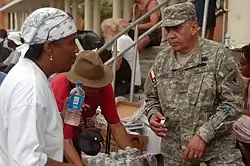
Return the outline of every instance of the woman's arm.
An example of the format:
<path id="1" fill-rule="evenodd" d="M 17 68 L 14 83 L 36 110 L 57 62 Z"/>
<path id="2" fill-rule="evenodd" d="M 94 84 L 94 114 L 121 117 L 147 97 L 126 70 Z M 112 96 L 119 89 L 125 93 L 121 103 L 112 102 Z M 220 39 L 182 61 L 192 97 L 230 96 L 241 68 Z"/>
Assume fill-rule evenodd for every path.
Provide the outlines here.
<path id="1" fill-rule="evenodd" d="M 139 24 L 139 30 L 147 30 L 153 27 L 153 26 L 157 24 L 160 19 L 160 11 L 157 11 L 155 12 L 150 15 L 150 21 L 146 23 L 142 24 Z M 151 1 L 148 7 L 148 11 L 152 10 L 153 9 L 157 6 L 157 2 L 156 1 L 152 1 L 152 3 Z"/>
<path id="2" fill-rule="evenodd" d="M 116 67 L 116 71 L 119 70 L 122 62 L 122 57 L 121 55 L 118 59 L 117 57 Z M 111 70 L 113 69 L 113 63 L 112 63 L 108 65 Z"/>
<path id="3" fill-rule="evenodd" d="M 49 158 L 47 161 L 46 165 L 44 166 L 76 166 L 76 165 L 69 163 L 65 163 L 59 162 Z"/>
<path id="4" fill-rule="evenodd" d="M 64 121 L 64 118 L 67 106 L 68 98 L 70 94 L 69 82 L 65 74 L 57 74 L 51 81 L 51 85 L 56 101 L 58 108 L 58 109 L 61 113 L 61 116 Z M 65 124 L 63 129 L 64 131 L 64 154 L 69 163 L 73 163 L 77 166 L 83 166 L 83 164 L 81 161 L 81 159 L 72 143 L 72 139 L 74 136 L 74 129 L 72 126 L 68 125 Z"/>
<path id="5" fill-rule="evenodd" d="M 127 147 L 132 147 L 131 143 L 129 141 L 128 136 L 124 127 L 121 122 L 116 109 L 116 106 L 114 94 L 111 83 L 108 85 L 100 90 L 100 106 L 103 114 L 107 122 L 110 124 L 112 135 L 114 138 L 118 146 L 124 149 Z"/>
<path id="6" fill-rule="evenodd" d="M 123 123 L 118 123 L 116 124 L 110 124 L 111 132 L 113 137 L 117 144 L 120 148 L 125 149 L 127 147 L 132 147 L 132 145 L 129 141 L 127 133 L 123 125 L 121 124 Z"/>
<path id="7" fill-rule="evenodd" d="M 81 158 L 78 153 L 73 144 L 72 140 L 70 139 L 65 139 L 64 142 L 64 155 L 68 162 L 71 163 L 72 163 L 77 166 L 84 166 L 83 162 L 82 162 Z"/>
<path id="8" fill-rule="evenodd" d="M 135 11 L 137 4 L 135 4 L 133 6 L 132 17 L 132 21 L 133 23 L 136 19 Z"/>

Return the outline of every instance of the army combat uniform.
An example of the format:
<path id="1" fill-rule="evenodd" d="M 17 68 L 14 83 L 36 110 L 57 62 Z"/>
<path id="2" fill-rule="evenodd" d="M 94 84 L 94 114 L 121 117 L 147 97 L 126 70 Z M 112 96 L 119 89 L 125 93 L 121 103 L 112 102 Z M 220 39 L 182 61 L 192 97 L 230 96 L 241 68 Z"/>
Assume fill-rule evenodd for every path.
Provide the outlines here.
<path id="1" fill-rule="evenodd" d="M 239 117 L 243 108 L 243 97 L 242 92 L 244 85 L 244 81 L 236 69 L 236 65 L 234 59 L 230 51 L 221 44 L 211 41 L 199 38 L 196 47 L 192 53 L 191 57 L 186 64 L 182 65 L 178 63 L 172 48 L 168 48 L 159 53 L 156 58 L 153 66 L 149 73 L 149 77 L 146 81 L 145 85 L 146 97 L 146 106 L 145 108 L 149 118 L 158 110 L 166 117 L 165 125 L 167 126 L 168 131 L 166 132 L 167 136 L 162 139 L 161 147 L 166 166 L 196 165 L 204 161 L 207 165 L 218 166 L 239 166 L 243 165 L 240 151 L 235 148 L 235 140 L 231 132 L 232 125 Z M 203 157 L 200 161 L 188 162 L 183 162 L 183 153 L 189 141 L 195 134 L 198 135 L 207 142 L 207 148 Z M 173 10 L 171 18 L 175 18 Z M 170 7 L 170 9 L 177 10 Z"/>

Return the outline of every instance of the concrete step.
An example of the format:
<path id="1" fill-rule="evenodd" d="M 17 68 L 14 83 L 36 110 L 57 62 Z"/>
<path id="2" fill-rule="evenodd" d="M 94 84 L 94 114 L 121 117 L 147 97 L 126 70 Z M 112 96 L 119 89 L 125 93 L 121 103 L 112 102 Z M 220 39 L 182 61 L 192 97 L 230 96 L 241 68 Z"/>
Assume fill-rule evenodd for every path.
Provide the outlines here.
<path id="1" fill-rule="evenodd" d="M 153 47 L 147 48 L 143 50 L 140 54 L 140 63 L 142 79 L 145 80 L 145 78 L 146 78 L 149 71 L 152 66 L 157 55 L 160 51 L 164 49 L 164 47 L 159 46 L 155 46 Z"/>
<path id="2" fill-rule="evenodd" d="M 164 49 L 164 47 L 159 46 L 155 46 L 153 47 L 147 48 L 143 50 L 140 54 L 140 58 L 139 56 L 140 62 L 141 73 L 142 81 L 142 86 L 144 86 L 145 81 L 149 71 L 152 66 L 157 55 L 160 51 Z M 133 101 L 136 102 L 140 101 L 141 100 L 145 99 L 145 93 L 142 91 L 139 92 L 134 94 Z M 125 96 L 128 100 L 130 95 L 129 94 Z"/>
<path id="3" fill-rule="evenodd" d="M 145 48 L 140 54 L 140 60 L 149 59 L 154 60 L 156 56 L 160 51 L 164 49 L 164 47 L 160 46 L 155 46 L 153 47 Z"/>

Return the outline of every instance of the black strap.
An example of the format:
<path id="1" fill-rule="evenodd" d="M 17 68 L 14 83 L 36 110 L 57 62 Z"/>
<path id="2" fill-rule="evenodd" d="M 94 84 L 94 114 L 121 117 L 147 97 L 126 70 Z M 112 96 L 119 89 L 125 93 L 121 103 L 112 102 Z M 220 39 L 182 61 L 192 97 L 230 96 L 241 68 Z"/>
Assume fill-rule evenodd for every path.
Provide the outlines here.
<path id="1" fill-rule="evenodd" d="M 105 153 L 109 155 L 110 153 L 110 148 L 111 134 L 111 129 L 108 123 L 107 128 L 106 141 L 106 148 Z"/>
<path id="2" fill-rule="evenodd" d="M 0 44 L 0 62 L 3 62 L 3 57 L 2 53 L 4 42 L 6 40 L 3 40 Z"/>

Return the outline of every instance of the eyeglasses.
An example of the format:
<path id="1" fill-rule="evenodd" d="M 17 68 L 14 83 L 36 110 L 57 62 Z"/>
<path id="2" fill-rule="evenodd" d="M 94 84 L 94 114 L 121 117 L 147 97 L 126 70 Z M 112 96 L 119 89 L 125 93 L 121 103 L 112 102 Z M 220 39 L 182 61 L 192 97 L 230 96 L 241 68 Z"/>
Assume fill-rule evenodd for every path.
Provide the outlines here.
<path id="1" fill-rule="evenodd" d="M 69 19 L 73 19 L 73 16 L 69 13 L 67 13 L 68 17 L 66 18 L 65 19 L 54 26 L 49 30 L 47 35 L 46 40 L 49 41 L 50 33 L 53 29 L 57 27 L 61 24 Z M 60 16 L 65 16 L 63 15 L 62 15 Z"/>

